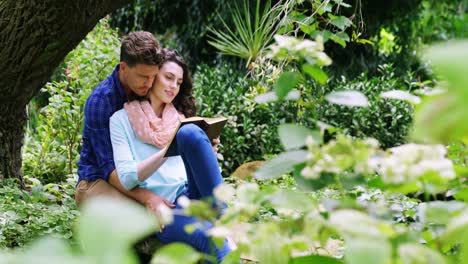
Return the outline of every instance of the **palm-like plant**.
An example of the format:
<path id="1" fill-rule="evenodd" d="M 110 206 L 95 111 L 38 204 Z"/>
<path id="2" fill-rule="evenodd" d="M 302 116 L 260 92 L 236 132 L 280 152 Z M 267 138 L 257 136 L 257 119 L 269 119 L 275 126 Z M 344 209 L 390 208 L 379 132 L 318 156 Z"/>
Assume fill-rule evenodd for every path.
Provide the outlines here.
<path id="1" fill-rule="evenodd" d="M 247 0 L 243 0 L 242 7 L 236 2 L 233 8 L 229 6 L 232 15 L 233 25 L 233 29 L 220 17 L 223 27 L 222 29 L 209 28 L 209 31 L 214 35 L 210 35 L 208 43 L 218 49 L 222 54 L 235 56 L 243 58 L 247 60 L 247 67 L 250 69 L 253 65 L 251 63 L 255 61 L 257 57 L 261 56 L 272 41 L 273 37 L 277 31 L 280 24 L 279 22 L 283 10 L 283 6 L 279 4 L 272 7 L 269 0 L 261 12 L 260 0 L 256 0 L 256 6 L 254 16 L 252 21 L 251 9 Z"/>

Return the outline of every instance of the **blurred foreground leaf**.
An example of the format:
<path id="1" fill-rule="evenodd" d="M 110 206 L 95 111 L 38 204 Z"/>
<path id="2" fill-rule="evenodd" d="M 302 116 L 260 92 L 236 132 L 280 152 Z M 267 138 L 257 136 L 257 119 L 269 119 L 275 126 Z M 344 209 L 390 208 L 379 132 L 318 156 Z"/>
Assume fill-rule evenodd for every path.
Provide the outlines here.
<path id="1" fill-rule="evenodd" d="M 419 140 L 448 143 L 450 141 L 459 139 L 463 140 L 467 137 L 468 133 L 468 96 L 468 41 L 454 41 L 436 45 L 427 50 L 425 54 L 424 59 L 431 63 L 436 74 L 445 81 L 448 89 L 446 93 L 424 98 L 423 103 L 416 108 L 415 117 L 415 128 L 412 135 L 412 139 Z"/>

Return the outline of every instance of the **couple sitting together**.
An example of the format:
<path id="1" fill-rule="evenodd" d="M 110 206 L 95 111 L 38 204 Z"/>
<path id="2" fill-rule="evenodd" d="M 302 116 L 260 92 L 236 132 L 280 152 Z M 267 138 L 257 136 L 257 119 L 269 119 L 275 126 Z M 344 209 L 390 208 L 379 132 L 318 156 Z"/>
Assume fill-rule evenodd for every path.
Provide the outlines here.
<path id="1" fill-rule="evenodd" d="M 79 180 L 77 186 L 75 199 L 78 206 L 84 201 L 92 197 L 103 195 L 120 198 L 130 198 L 144 205 L 157 214 L 161 204 L 171 208 L 180 207 L 177 203 L 177 198 L 183 195 L 191 199 L 213 198 L 213 189 L 223 183 L 216 157 L 218 138 L 210 142 L 204 131 L 194 124 L 184 125 L 176 134 L 179 156 L 164 158 L 164 151 L 177 127 L 181 118 L 194 116 L 196 112 L 195 100 L 192 94 L 192 83 L 187 65 L 175 50 L 162 49 L 152 33 L 141 31 L 129 34 L 122 40 L 121 47 L 120 62 L 110 76 L 96 87 L 86 102 L 82 149 L 78 167 Z M 188 244 L 203 253 L 216 256 L 218 263 L 231 251 L 226 241 L 222 247 L 216 247 L 204 230 L 200 229 L 188 234 L 183 226 L 197 222 L 196 218 L 175 214 L 173 223 L 165 227 L 155 235 L 162 243 L 180 242 Z"/>

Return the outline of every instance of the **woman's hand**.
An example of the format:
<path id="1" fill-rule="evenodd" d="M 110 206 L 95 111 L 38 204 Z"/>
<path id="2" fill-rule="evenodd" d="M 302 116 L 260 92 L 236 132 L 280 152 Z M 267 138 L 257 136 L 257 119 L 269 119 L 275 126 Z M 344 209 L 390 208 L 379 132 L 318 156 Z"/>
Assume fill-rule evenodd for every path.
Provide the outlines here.
<path id="1" fill-rule="evenodd" d="M 214 138 L 212 141 L 213 152 L 214 151 L 217 155 L 218 151 L 218 146 L 220 143 L 220 141 L 219 136 L 218 138 Z"/>

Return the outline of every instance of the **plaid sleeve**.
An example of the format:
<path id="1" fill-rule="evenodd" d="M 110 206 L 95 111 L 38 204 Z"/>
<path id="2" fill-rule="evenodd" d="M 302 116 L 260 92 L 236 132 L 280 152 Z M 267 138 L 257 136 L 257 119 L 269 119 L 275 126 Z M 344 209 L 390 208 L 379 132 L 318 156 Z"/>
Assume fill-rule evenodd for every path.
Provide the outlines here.
<path id="1" fill-rule="evenodd" d="M 112 114 L 112 107 L 111 105 L 105 96 L 95 96 L 91 95 L 88 99 L 85 109 L 85 121 L 86 137 L 82 140 L 87 140 L 92 148 L 93 148 L 97 167 L 101 171 L 104 180 L 107 180 L 110 174 L 115 168 L 113 157 L 113 153 L 110 136 L 109 127 L 109 119 Z"/>

